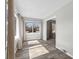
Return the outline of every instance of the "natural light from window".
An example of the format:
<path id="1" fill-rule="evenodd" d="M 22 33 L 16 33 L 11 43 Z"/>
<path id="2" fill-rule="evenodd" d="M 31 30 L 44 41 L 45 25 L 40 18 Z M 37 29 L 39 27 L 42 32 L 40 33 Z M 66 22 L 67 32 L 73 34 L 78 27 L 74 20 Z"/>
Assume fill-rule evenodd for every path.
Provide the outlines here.
<path id="1" fill-rule="evenodd" d="M 32 41 L 28 41 L 28 45 L 29 45 L 33 44 L 31 45 L 35 44 L 36 44 L 36 45 L 29 47 L 29 58 L 32 59 L 36 57 L 38 57 L 45 54 L 49 53 L 49 52 L 43 45 L 42 46 L 38 40 L 34 40 Z"/>

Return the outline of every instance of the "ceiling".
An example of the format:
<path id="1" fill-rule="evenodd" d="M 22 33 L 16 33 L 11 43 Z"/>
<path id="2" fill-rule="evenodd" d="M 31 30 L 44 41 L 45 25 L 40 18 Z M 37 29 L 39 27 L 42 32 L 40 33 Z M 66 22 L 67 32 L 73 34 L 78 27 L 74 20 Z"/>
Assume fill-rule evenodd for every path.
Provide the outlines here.
<path id="1" fill-rule="evenodd" d="M 15 0 L 14 3 L 15 7 L 17 12 L 21 14 L 23 17 L 36 18 L 44 19 L 54 13 L 55 11 L 63 6 L 68 3 L 72 1 L 73 0 Z"/>

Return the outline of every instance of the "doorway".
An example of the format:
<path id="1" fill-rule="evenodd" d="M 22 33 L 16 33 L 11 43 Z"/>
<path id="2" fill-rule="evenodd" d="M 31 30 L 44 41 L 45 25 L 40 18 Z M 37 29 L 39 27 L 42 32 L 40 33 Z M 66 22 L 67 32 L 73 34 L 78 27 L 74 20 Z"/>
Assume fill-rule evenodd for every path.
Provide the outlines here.
<path id="1" fill-rule="evenodd" d="M 48 20 L 47 23 L 47 40 L 54 39 L 56 39 L 56 20 Z"/>
<path id="2" fill-rule="evenodd" d="M 56 45 L 56 20 L 51 20 L 53 19 L 47 21 L 47 41 L 49 42 L 50 46 L 54 45 L 52 46 L 55 47 Z M 50 44 L 50 43 L 51 43 L 51 44 Z"/>

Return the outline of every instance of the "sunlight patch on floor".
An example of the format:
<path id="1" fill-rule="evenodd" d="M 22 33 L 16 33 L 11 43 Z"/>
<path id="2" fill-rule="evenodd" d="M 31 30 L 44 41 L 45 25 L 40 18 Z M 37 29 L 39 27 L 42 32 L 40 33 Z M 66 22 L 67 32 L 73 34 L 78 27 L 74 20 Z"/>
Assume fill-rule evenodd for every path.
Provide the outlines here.
<path id="1" fill-rule="evenodd" d="M 36 40 L 32 40 L 34 41 L 28 41 L 28 45 L 37 44 L 41 43 L 40 42 Z"/>
<path id="2" fill-rule="evenodd" d="M 29 48 L 29 55 L 30 59 L 32 59 L 39 56 L 49 53 L 49 52 L 46 48 L 41 45 L 35 45 L 37 46 L 33 46 Z"/>

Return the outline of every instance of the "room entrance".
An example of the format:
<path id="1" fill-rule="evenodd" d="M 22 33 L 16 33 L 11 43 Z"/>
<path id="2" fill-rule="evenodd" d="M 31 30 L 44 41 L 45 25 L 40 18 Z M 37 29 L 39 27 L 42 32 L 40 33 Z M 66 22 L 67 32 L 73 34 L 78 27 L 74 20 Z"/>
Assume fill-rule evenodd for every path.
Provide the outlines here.
<path id="1" fill-rule="evenodd" d="M 56 31 L 55 27 L 56 25 L 56 21 L 54 20 L 48 20 L 47 23 L 47 40 L 51 39 L 55 39 L 56 37 Z"/>

